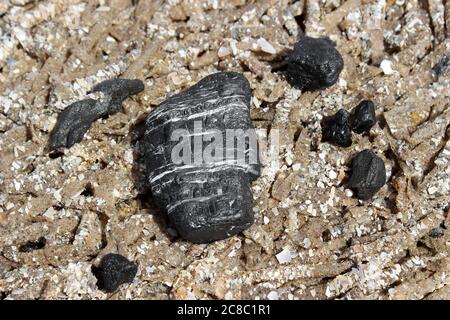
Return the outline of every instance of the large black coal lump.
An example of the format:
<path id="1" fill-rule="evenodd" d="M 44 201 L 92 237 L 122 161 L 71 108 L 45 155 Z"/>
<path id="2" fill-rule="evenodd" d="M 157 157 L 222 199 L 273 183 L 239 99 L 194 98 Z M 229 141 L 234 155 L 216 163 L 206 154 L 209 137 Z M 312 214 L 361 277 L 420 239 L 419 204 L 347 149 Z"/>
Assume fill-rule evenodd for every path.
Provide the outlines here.
<path id="1" fill-rule="evenodd" d="M 352 138 L 350 122 L 350 115 L 345 109 L 340 109 L 335 115 L 328 117 L 324 118 L 322 122 L 322 140 L 343 147 L 349 147 L 352 143 Z"/>
<path id="2" fill-rule="evenodd" d="M 207 76 L 190 88 L 167 99 L 148 115 L 145 125 L 145 132 L 142 142 L 148 182 L 154 201 L 167 215 L 182 238 L 192 242 L 205 243 L 226 238 L 236 234 L 251 226 L 253 222 L 251 182 L 260 175 L 260 165 L 255 144 L 246 139 L 237 141 L 230 139 L 226 130 L 236 132 L 241 138 L 243 133 L 256 140 L 256 134 L 251 122 L 249 110 L 251 95 L 249 83 L 242 74 L 231 72 L 222 72 Z M 218 145 L 210 153 L 206 152 L 213 143 L 221 140 L 224 144 Z M 196 149 L 196 145 L 207 154 L 212 155 L 211 159 L 202 156 Z M 178 146 L 184 141 L 184 149 L 178 153 Z M 175 160 L 173 155 L 184 157 L 184 161 Z M 245 154 L 247 158 L 243 161 L 239 154 Z M 184 131 L 182 137 L 175 133 Z M 213 130 L 217 135 L 211 139 Z M 200 125 L 203 131 L 195 130 Z"/>
<path id="3" fill-rule="evenodd" d="M 145 88 L 141 80 L 117 79 L 103 81 L 92 88 L 92 92 L 104 92 L 106 100 L 99 101 L 92 99 L 86 99 L 73 103 L 64 109 L 59 115 L 55 127 L 52 131 L 50 136 L 49 149 L 52 151 L 57 151 L 65 147 L 69 148 L 76 143 L 80 142 L 85 134 L 91 126 L 93 122 L 100 118 L 104 118 L 119 111 L 122 103 L 128 97 L 138 93 Z"/>
<path id="4" fill-rule="evenodd" d="M 112 253 L 104 256 L 101 261 L 99 266 L 94 272 L 98 280 L 98 287 L 106 292 L 113 292 L 118 289 L 119 286 L 125 283 L 131 283 L 133 280 L 137 272 L 137 266 L 135 263 L 131 262 L 125 257 L 119 254 L 112 254 Z"/>
<path id="5" fill-rule="evenodd" d="M 287 72 L 290 83 L 296 87 L 303 90 L 313 90 L 324 89 L 331 86 L 336 83 L 343 68 L 344 62 L 341 55 L 330 40 L 325 38 L 314 38 L 303 36 L 295 45 L 293 50 L 289 55 L 287 61 L 288 61 Z"/>
<path id="6" fill-rule="evenodd" d="M 357 106 L 353 111 L 351 117 L 351 122 L 352 130 L 357 133 L 360 134 L 364 132 L 369 131 L 371 127 L 375 125 L 376 121 L 375 107 L 373 102 L 369 100 L 364 100 L 357 105 Z"/>
<path id="7" fill-rule="evenodd" d="M 364 150 L 360 152 L 353 158 L 351 166 L 351 175 L 348 183 L 348 187 L 355 191 L 357 198 L 364 200 L 368 200 L 374 196 L 385 183 L 386 179 L 386 175 L 385 166 L 383 160 L 370 150 Z"/>

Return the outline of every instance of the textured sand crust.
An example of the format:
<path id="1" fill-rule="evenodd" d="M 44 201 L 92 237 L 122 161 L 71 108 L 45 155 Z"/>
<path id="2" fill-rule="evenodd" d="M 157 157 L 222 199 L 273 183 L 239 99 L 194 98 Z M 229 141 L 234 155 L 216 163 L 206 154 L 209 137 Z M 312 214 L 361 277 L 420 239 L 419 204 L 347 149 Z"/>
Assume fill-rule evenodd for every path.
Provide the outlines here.
<path id="1" fill-rule="evenodd" d="M 450 50 L 450 1 L 357 0 L 301 1 L 275 0 L 182 0 L 152 1 L 8 0 L 0 2 L 0 299 L 184 299 L 189 298 L 234 299 L 450 299 L 449 226 L 450 179 L 449 106 L 450 94 L 449 73 L 436 77 L 431 70 Z M 263 167 L 261 177 L 253 183 L 255 224 L 242 234 L 204 246 L 181 241 L 145 192 L 135 144 L 142 133 L 143 118 L 161 101 L 216 71 L 242 71 L 251 84 L 253 94 L 251 115 L 255 127 L 279 133 L 281 147 L 274 160 Z M 124 102 L 123 111 L 94 123 L 82 142 L 75 145 L 61 157 L 50 158 L 45 147 L 59 112 L 72 102 L 89 97 L 88 92 L 97 82 L 118 77 L 143 79 L 146 90 Z M 286 82 L 284 58 L 302 32 L 310 36 L 330 36 L 346 62 L 337 84 L 323 91 L 302 93 Z M 353 145 L 345 149 L 321 142 L 321 120 L 341 108 L 352 110 L 362 99 L 374 100 L 378 121 L 369 135 L 353 135 Z M 387 182 L 371 201 L 359 202 L 345 186 L 352 155 L 364 149 L 372 149 L 386 162 Z M 110 252 L 122 254 L 139 265 L 135 280 L 111 295 L 98 290 L 91 267 Z M 42 249 L 21 253 L 21 246 L 44 237 L 46 241 Z"/>

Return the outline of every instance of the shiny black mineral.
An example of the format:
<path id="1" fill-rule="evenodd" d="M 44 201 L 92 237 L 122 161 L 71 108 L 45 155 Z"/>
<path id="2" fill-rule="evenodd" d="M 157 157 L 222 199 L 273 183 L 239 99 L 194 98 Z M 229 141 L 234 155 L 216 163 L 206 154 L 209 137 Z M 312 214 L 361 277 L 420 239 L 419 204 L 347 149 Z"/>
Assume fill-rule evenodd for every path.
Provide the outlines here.
<path id="1" fill-rule="evenodd" d="M 171 222 L 183 239 L 193 242 L 205 243 L 226 238 L 236 234 L 251 226 L 253 222 L 251 183 L 260 173 L 260 164 L 257 156 L 256 137 L 250 118 L 249 110 L 251 95 L 249 83 L 243 75 L 232 72 L 223 72 L 207 76 L 190 88 L 169 98 L 158 106 L 146 119 L 144 136 L 141 141 L 144 151 L 144 159 L 148 175 L 147 179 L 155 202 L 168 216 Z"/>
<path id="2" fill-rule="evenodd" d="M 91 90 L 94 92 L 101 92 L 105 94 L 105 99 L 101 101 L 90 99 L 81 100 L 71 104 L 67 107 L 59 114 L 57 122 L 50 136 L 49 149 L 52 151 L 59 151 L 63 148 L 68 148 L 81 141 L 84 135 L 88 130 L 94 121 L 100 118 L 104 118 L 119 111 L 122 103 L 128 97 L 138 93 L 145 88 L 141 80 L 115 79 L 105 81 L 98 84 Z"/>
<path id="3" fill-rule="evenodd" d="M 438 62 L 432 69 L 436 77 L 440 77 L 446 75 L 446 74 L 450 68 L 450 54 L 445 54 Z"/>
<path id="4" fill-rule="evenodd" d="M 288 79 L 291 84 L 296 87 L 303 90 L 314 90 L 323 89 L 331 86 L 336 83 L 343 68 L 344 62 L 341 55 L 330 40 L 325 38 L 313 38 L 304 36 L 295 45 L 293 50 L 289 55 L 287 60 L 288 64 L 287 69 Z"/>
<path id="5" fill-rule="evenodd" d="M 354 191 L 357 197 L 362 200 L 368 200 L 373 197 L 384 184 L 386 180 L 386 175 L 385 166 L 383 160 L 370 150 L 364 150 L 360 152 L 353 158 L 351 166 L 351 175 L 347 186 Z"/>
<path id="6" fill-rule="evenodd" d="M 133 280 L 137 272 L 137 266 L 135 263 L 131 262 L 125 257 L 119 254 L 106 254 L 102 259 L 98 268 L 94 272 L 98 280 L 97 286 L 101 289 L 108 293 L 113 292 L 121 285 L 125 283 L 131 283 Z"/>
<path id="7" fill-rule="evenodd" d="M 372 126 L 376 124 L 376 119 L 374 103 L 369 100 L 363 100 L 353 111 L 351 117 L 351 125 L 353 131 L 359 134 L 369 131 Z"/>
<path id="8" fill-rule="evenodd" d="M 344 109 L 340 109 L 335 115 L 328 117 L 324 118 L 322 122 L 322 140 L 343 147 L 349 147 L 352 143 L 352 138 L 350 122 L 350 116 L 348 112 Z"/>

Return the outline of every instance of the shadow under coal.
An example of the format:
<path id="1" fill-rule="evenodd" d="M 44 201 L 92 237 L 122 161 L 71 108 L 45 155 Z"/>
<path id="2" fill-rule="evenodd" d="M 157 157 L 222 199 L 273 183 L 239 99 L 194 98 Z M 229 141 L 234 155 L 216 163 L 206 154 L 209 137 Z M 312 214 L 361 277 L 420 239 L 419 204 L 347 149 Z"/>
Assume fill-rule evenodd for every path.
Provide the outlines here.
<path id="1" fill-rule="evenodd" d="M 133 151 L 133 158 L 132 177 L 135 187 L 138 191 L 138 197 L 137 197 L 139 209 L 146 209 L 153 215 L 161 232 L 165 234 L 171 241 L 175 241 L 180 238 L 174 235 L 174 228 L 171 228 L 170 222 L 166 213 L 159 208 L 154 201 L 147 180 L 147 173 L 145 163 L 144 150 L 142 150 L 143 146 L 141 141 L 144 135 L 145 129 L 145 121 L 149 113 L 145 113 L 139 117 L 131 127 L 129 132 L 131 139 L 131 143 Z"/>
<path id="2" fill-rule="evenodd" d="M 298 86 L 298 85 L 297 81 L 287 72 L 288 68 L 288 56 L 292 53 L 292 49 L 285 48 L 275 56 L 275 58 L 271 61 L 269 63 L 271 67 L 271 71 L 278 74 L 288 82 L 290 86 L 300 89 L 303 89 Z"/>
<path id="3" fill-rule="evenodd" d="M 272 60 L 268 62 L 270 64 L 272 72 L 275 72 L 282 75 L 286 77 L 287 65 L 287 58 L 293 50 L 291 49 L 286 48 L 276 54 Z"/>

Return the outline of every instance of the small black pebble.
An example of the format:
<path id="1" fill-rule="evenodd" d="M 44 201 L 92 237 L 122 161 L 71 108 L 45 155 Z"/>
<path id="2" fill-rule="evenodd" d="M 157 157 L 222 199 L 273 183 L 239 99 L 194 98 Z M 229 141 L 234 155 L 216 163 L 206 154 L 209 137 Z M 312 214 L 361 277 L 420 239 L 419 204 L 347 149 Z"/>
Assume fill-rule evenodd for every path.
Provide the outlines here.
<path id="1" fill-rule="evenodd" d="M 375 109 L 373 101 L 368 100 L 364 100 L 353 110 L 351 117 L 351 122 L 352 130 L 357 133 L 360 134 L 364 132 L 369 131 L 371 127 L 375 125 L 376 121 Z"/>
<path id="2" fill-rule="evenodd" d="M 352 143 L 352 138 L 350 124 L 349 120 L 350 116 L 348 112 L 344 109 L 340 109 L 335 115 L 328 117 L 324 118 L 322 125 L 322 140 L 343 147 L 349 147 Z"/>
<path id="3" fill-rule="evenodd" d="M 30 252 L 36 250 L 38 250 L 44 248 L 46 243 L 46 240 L 43 236 L 36 241 L 29 241 L 25 244 L 21 246 L 20 245 L 19 251 L 22 252 Z"/>
<path id="4" fill-rule="evenodd" d="M 324 38 L 313 38 L 304 36 L 295 45 L 293 50 L 288 57 L 288 68 L 287 66 L 288 79 L 293 86 L 303 90 L 312 90 L 323 89 L 331 86 L 336 83 L 343 68 L 344 62 L 341 55 L 335 47 L 331 40 Z"/>
<path id="5" fill-rule="evenodd" d="M 98 280 L 98 287 L 108 293 L 113 292 L 121 285 L 125 283 L 131 283 L 133 280 L 137 272 L 137 265 L 130 261 L 122 255 L 118 254 L 106 254 L 102 259 L 99 267 L 94 273 Z"/>
<path id="6" fill-rule="evenodd" d="M 386 175 L 385 166 L 383 160 L 370 150 L 364 150 L 360 152 L 353 158 L 351 167 L 351 176 L 348 183 L 349 188 L 355 191 L 357 198 L 364 200 L 371 199 L 385 183 L 386 179 Z"/>
<path id="7" fill-rule="evenodd" d="M 432 69 L 436 77 L 439 77 L 445 75 L 450 68 L 450 56 L 449 54 L 445 54 L 440 60 Z"/>
<path id="8" fill-rule="evenodd" d="M 439 238 L 443 236 L 444 235 L 444 231 L 443 233 L 439 228 L 435 228 L 431 230 L 430 231 L 428 235 L 433 238 Z"/>

